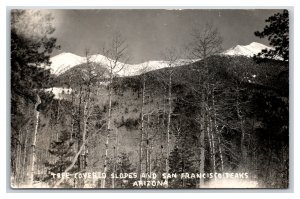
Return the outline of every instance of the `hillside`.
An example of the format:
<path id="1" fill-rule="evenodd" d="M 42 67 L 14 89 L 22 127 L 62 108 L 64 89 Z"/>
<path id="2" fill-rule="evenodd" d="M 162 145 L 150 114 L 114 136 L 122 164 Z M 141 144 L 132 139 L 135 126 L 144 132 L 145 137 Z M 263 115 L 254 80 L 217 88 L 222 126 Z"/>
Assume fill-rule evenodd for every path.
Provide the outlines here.
<path id="1" fill-rule="evenodd" d="M 174 162 L 170 165 L 173 172 L 192 172 L 197 173 L 197 163 L 199 156 L 197 152 L 200 128 L 196 119 L 201 115 L 201 93 L 208 92 L 208 97 L 205 103 L 209 110 L 208 114 L 210 122 L 214 121 L 219 125 L 215 127 L 210 123 L 212 129 L 218 129 L 213 133 L 219 140 L 215 140 L 215 145 L 222 148 L 222 168 L 228 172 L 241 172 L 241 168 L 247 166 L 252 173 L 251 180 L 255 180 L 261 187 L 271 187 L 263 178 L 257 179 L 258 175 L 264 175 L 266 169 L 274 168 L 279 162 L 274 160 L 268 168 L 263 167 L 264 161 L 259 160 L 266 155 L 264 143 L 265 139 L 269 139 L 272 145 L 268 145 L 272 154 L 284 145 L 288 138 L 288 132 L 285 125 L 288 120 L 288 110 L 284 109 L 287 97 L 280 82 L 276 81 L 284 69 L 280 61 L 271 61 L 270 63 L 258 65 L 250 58 L 243 56 L 216 56 L 208 58 L 207 62 L 199 61 L 194 63 L 173 68 L 164 68 L 148 72 L 144 74 L 130 77 L 116 77 L 113 84 L 111 124 L 112 131 L 109 140 L 108 156 L 110 161 L 114 161 L 116 149 L 118 154 L 122 154 L 128 157 L 134 171 L 138 171 L 141 128 L 141 110 L 144 114 L 144 127 L 142 147 L 142 170 L 145 171 L 151 167 L 152 172 L 160 172 L 165 166 L 164 162 L 167 136 L 166 132 L 168 111 L 171 110 L 171 133 L 169 139 L 169 149 L 172 157 L 177 159 L 180 154 L 177 149 L 190 151 L 188 161 L 194 158 L 196 162 L 186 162 L 189 166 L 182 170 L 177 167 Z M 100 130 L 107 120 L 109 85 L 105 84 L 105 78 L 99 81 L 91 82 L 91 100 L 92 106 L 90 111 L 97 115 L 89 118 L 89 134 L 92 138 L 87 145 L 86 157 L 87 171 L 103 171 L 103 159 L 105 155 L 105 147 L 106 131 Z M 71 103 L 75 114 L 74 116 L 66 109 L 65 119 L 55 124 L 55 129 L 70 128 L 73 116 L 79 119 L 84 109 L 80 108 L 87 99 L 88 85 L 78 78 L 82 76 L 82 69 L 75 67 L 57 78 L 56 86 L 67 85 L 64 80 L 68 80 L 68 87 L 72 88 L 73 94 L 66 94 L 58 101 L 62 101 L 57 108 L 62 111 L 66 108 L 65 104 Z M 255 146 L 256 154 L 250 149 L 240 152 L 242 131 L 247 131 L 250 137 L 245 138 L 243 145 L 248 146 Z M 168 92 L 168 83 L 170 71 L 172 70 L 171 109 L 169 109 Z M 242 104 L 238 106 L 243 115 L 243 126 L 238 125 L 242 118 L 236 114 L 237 108 L 236 103 Z M 206 172 L 213 172 L 212 162 L 207 162 Z M 49 131 L 47 125 L 39 136 L 44 137 Z M 210 159 L 210 149 L 207 144 L 206 151 L 206 160 Z M 73 127 L 75 135 L 78 128 L 82 128 L 83 122 Z M 189 186 L 193 187 L 198 182 L 191 180 Z M 86 181 L 87 186 L 94 186 L 92 181 Z M 256 166 L 250 163 L 254 157 Z M 239 158 L 245 156 L 245 163 Z M 220 154 L 216 154 L 215 158 L 220 159 Z M 47 116 L 42 123 L 47 124 Z M 254 171 L 254 166 L 261 169 Z M 204 63 L 208 64 L 206 72 Z M 220 169 L 220 161 L 216 169 Z M 68 73 L 73 79 L 67 78 Z M 265 112 L 261 110 L 268 110 L 271 112 Z M 210 142 L 207 136 L 206 142 Z M 191 147 L 186 148 L 186 144 Z M 288 82 L 287 78 L 283 81 Z"/>

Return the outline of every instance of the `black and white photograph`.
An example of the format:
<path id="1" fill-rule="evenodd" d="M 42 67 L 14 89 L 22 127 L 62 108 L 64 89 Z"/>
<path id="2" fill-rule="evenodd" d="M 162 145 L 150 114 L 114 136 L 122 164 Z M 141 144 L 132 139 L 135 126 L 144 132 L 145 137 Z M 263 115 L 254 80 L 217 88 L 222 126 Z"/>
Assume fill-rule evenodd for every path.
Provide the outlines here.
<path id="1" fill-rule="evenodd" d="M 43 9 L 14 8 L 9 10 L 8 30 L 10 89 L 10 130 L 8 147 L 9 153 L 9 184 L 12 189 L 169 189 L 288 189 L 290 185 L 290 153 L 289 98 L 290 10 L 277 8 L 225 9 Z"/>

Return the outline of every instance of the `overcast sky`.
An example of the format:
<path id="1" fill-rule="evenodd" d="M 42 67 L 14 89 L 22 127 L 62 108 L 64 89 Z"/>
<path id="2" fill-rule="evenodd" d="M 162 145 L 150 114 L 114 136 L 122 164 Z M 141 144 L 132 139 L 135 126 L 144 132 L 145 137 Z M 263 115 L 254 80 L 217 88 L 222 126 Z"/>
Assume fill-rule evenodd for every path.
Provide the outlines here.
<path id="1" fill-rule="evenodd" d="M 242 45 L 246 45 L 254 41 L 268 45 L 268 41 L 260 39 L 254 36 L 254 31 L 258 30 L 262 30 L 265 25 L 265 19 L 281 10 L 50 10 L 55 18 L 53 23 L 56 28 L 54 35 L 58 40 L 58 44 L 61 44 L 61 50 L 54 53 L 69 52 L 82 56 L 86 48 L 90 49 L 91 53 L 101 53 L 104 44 L 109 41 L 113 32 L 119 31 L 126 40 L 129 46 L 130 58 L 130 63 L 138 63 L 150 60 L 158 60 L 162 59 L 161 55 L 164 49 L 172 47 L 183 49 L 191 40 L 191 32 L 194 27 L 202 25 L 206 23 L 211 23 L 218 28 L 223 38 L 223 48 L 227 49 L 238 44 Z"/>

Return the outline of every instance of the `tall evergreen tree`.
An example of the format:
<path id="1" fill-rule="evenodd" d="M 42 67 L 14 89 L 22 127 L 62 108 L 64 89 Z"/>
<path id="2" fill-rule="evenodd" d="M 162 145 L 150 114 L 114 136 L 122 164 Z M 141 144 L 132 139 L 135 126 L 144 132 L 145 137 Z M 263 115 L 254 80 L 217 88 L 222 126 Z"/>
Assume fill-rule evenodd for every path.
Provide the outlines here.
<path id="1" fill-rule="evenodd" d="M 49 152 L 52 156 L 51 160 L 48 160 L 45 164 L 48 169 L 48 176 L 43 180 L 48 182 L 50 182 L 49 181 L 53 183 L 53 176 L 50 174 L 56 174 L 64 172 L 67 167 L 71 164 L 71 159 L 74 155 L 73 147 L 74 141 L 71 140 L 70 132 L 66 130 L 64 130 L 60 132 L 60 136 L 58 140 L 57 141 L 53 141 L 50 146 Z M 76 171 L 77 167 L 73 167 L 71 171 L 68 172 L 70 173 Z M 61 186 L 71 186 L 66 181 L 64 185 Z"/>
<path id="2" fill-rule="evenodd" d="M 263 50 L 260 54 L 259 52 L 258 57 L 263 57 L 272 59 L 273 58 L 280 57 L 284 60 L 282 61 L 288 62 L 289 60 L 289 15 L 288 10 L 283 10 L 283 12 L 281 13 L 277 13 L 265 20 L 268 23 L 261 32 L 257 31 L 253 34 L 258 37 L 263 38 L 267 37 L 271 46 L 272 46 L 276 49 Z"/>
<path id="3" fill-rule="evenodd" d="M 24 135 L 34 131 L 33 126 L 38 130 L 39 113 L 46 97 L 47 99 L 49 96 L 41 93 L 42 89 L 49 86 L 51 78 L 50 71 L 45 67 L 50 64 L 49 58 L 54 49 L 60 47 L 56 45 L 56 39 L 50 35 L 56 30 L 52 26 L 51 22 L 52 18 L 51 15 L 45 15 L 40 12 L 31 10 L 12 10 L 11 13 L 11 64 L 11 136 L 11 149 L 12 153 L 11 158 L 12 178 L 14 178 L 18 170 L 16 160 L 19 156 L 23 156 L 16 149 L 20 143 L 16 140 L 20 140 L 20 134 Z M 33 148 L 35 146 L 34 142 L 35 138 L 30 133 L 28 139 L 31 140 Z M 34 157 L 34 150 L 32 148 L 31 156 Z M 29 142 L 23 143 L 23 145 L 29 144 Z M 26 129 L 26 133 L 22 133 L 22 132 Z M 34 165 L 33 161 L 30 165 Z"/>

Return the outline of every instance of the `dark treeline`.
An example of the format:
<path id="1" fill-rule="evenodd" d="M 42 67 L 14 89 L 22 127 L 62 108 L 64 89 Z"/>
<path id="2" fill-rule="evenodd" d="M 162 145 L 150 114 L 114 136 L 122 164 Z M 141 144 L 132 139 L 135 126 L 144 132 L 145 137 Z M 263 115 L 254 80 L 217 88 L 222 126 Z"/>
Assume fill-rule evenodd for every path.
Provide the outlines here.
<path id="1" fill-rule="evenodd" d="M 266 20 L 268 24 L 262 32 L 254 32 L 261 38 L 268 37 L 274 49 L 264 51 L 253 58 L 241 56 L 230 56 L 220 55 L 222 40 L 218 30 L 209 25 L 194 31 L 189 51 L 191 59 L 201 59 L 196 62 L 188 62 L 180 66 L 175 66 L 180 57 L 176 49 L 167 50 L 163 57 L 167 64 L 165 68 L 130 77 L 118 77 L 115 71 L 124 69 L 117 62 L 127 62 L 127 45 L 120 33 L 114 34 L 109 47 L 103 50 L 103 55 L 110 58 L 104 65 L 93 62 L 87 49 L 85 62 L 58 76 L 51 75 L 48 68 L 50 55 L 54 49 L 59 47 L 51 34 L 55 31 L 51 25 L 41 29 L 37 25 L 26 26 L 40 31 L 37 35 L 29 36 L 24 33 L 20 24 L 21 18 L 26 16 L 26 11 L 13 10 L 11 14 L 11 182 L 13 187 L 102 188 L 193 188 L 218 187 L 211 178 L 172 178 L 165 180 L 163 173 L 248 173 L 250 177 L 245 180 L 246 187 L 273 188 L 287 188 L 289 180 L 289 102 L 288 55 L 288 12 L 284 11 L 273 16 Z M 93 173 L 100 172 L 108 177 L 78 178 L 79 174 Z M 51 16 L 45 16 L 37 12 L 43 24 L 51 24 Z M 55 86 L 66 88 L 58 98 L 52 92 Z M 135 181 L 148 181 L 156 181 L 155 187 L 144 184 L 135 185 Z M 131 174 L 134 178 L 111 178 L 115 174 Z M 59 178 L 60 173 L 69 173 L 71 178 Z M 162 187 L 157 185 L 159 181 L 164 183 Z M 157 177 L 151 178 L 154 173 Z"/>

